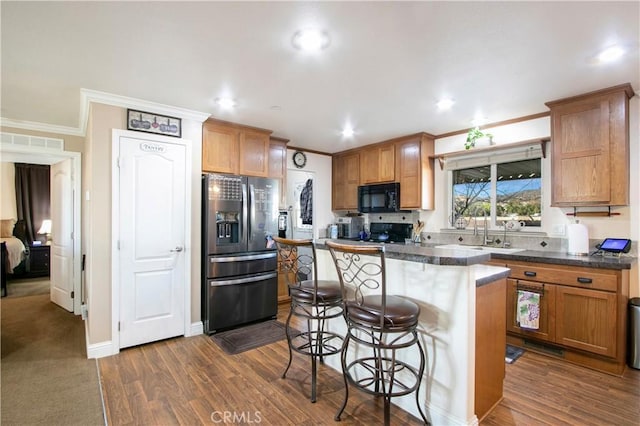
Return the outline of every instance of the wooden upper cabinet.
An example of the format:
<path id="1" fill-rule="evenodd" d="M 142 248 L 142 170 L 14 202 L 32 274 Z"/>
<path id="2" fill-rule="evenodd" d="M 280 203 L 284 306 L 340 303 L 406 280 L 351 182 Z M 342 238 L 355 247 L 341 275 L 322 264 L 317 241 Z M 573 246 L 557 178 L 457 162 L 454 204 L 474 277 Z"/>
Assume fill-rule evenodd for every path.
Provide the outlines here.
<path id="1" fill-rule="evenodd" d="M 234 174 L 239 174 L 239 130 L 235 128 L 217 125 L 205 122 L 203 126 L 202 156 L 202 169 L 206 172 L 214 172 Z"/>
<path id="2" fill-rule="evenodd" d="M 629 84 L 625 84 L 579 96 L 545 103 L 551 109 L 552 163 L 552 181 L 551 206 L 605 206 L 629 205 L 629 98 L 635 94 Z"/>
<path id="3" fill-rule="evenodd" d="M 261 132 L 250 130 L 245 130 L 240 132 L 239 167 L 239 173 L 243 175 L 263 177 L 268 177 L 269 171 L 268 161 L 269 157 L 269 132 Z"/>
<path id="4" fill-rule="evenodd" d="M 434 171 L 433 166 L 434 144 L 434 137 L 425 133 L 421 133 L 399 140 L 395 143 L 396 155 L 396 181 L 400 183 L 400 209 L 413 210 L 419 209 L 429 210 L 434 208 Z"/>
<path id="5" fill-rule="evenodd" d="M 287 154 L 287 146 L 288 140 L 271 136 L 269 146 L 268 177 L 273 178 L 278 180 L 280 189 L 280 196 L 279 209 L 286 209 L 286 174 L 287 170 L 286 166 Z"/>
<path id="6" fill-rule="evenodd" d="M 360 180 L 360 156 L 358 152 L 349 152 L 351 153 L 334 155 L 332 159 L 332 210 L 357 210 L 357 198 L 358 187 Z"/>
<path id="7" fill-rule="evenodd" d="M 387 144 L 383 145 L 377 145 L 370 147 L 363 148 L 360 152 L 360 184 L 370 184 L 392 182 L 395 180 L 395 148 L 394 144 Z"/>
<path id="8" fill-rule="evenodd" d="M 271 131 L 213 119 L 209 119 L 203 124 L 202 159 L 202 169 L 206 172 L 213 172 L 246 175 L 250 176 L 267 177 L 269 173 L 269 160 L 270 138 Z"/>

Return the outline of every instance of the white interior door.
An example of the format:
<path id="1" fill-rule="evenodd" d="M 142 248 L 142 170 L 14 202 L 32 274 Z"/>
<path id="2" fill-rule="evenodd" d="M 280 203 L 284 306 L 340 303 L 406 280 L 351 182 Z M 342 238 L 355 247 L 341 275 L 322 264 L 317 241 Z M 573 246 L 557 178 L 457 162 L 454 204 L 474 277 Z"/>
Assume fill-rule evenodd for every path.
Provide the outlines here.
<path id="1" fill-rule="evenodd" d="M 120 330 L 119 341 L 122 348 L 185 334 L 185 317 L 184 296 L 186 283 L 184 247 L 185 243 L 186 199 L 186 147 L 182 145 L 121 136 L 119 142 L 119 235 L 118 239 L 120 274 Z"/>
<path id="2" fill-rule="evenodd" d="M 51 214 L 52 226 L 50 254 L 50 297 L 52 302 L 71 312 L 74 312 L 74 243 L 73 239 L 74 215 L 72 160 L 67 159 L 51 166 Z"/>

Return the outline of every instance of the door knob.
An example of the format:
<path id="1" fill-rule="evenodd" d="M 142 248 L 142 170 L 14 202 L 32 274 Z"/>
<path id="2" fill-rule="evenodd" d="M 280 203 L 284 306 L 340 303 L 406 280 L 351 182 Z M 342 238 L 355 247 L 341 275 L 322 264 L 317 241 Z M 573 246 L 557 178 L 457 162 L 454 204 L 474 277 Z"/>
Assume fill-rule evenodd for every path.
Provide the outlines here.
<path id="1" fill-rule="evenodd" d="M 179 252 L 183 251 L 183 247 L 178 246 L 174 249 L 170 250 L 172 252 Z"/>

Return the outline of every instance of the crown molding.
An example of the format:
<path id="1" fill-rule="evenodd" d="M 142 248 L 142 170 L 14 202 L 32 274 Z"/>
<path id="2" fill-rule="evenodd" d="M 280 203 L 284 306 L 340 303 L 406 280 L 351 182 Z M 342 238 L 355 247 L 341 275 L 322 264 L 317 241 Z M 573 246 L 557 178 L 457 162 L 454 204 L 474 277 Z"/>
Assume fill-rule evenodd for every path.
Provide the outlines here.
<path id="1" fill-rule="evenodd" d="M 81 97 L 79 119 L 80 126 L 78 128 L 44 123 L 12 119 L 0 117 L 0 126 L 56 134 L 76 136 L 85 136 L 90 104 L 92 102 L 100 103 L 125 108 L 147 111 L 202 123 L 210 116 L 210 114 L 182 108 L 134 98 L 81 88 L 80 93 Z"/>
<path id="2" fill-rule="evenodd" d="M 9 119 L 0 117 L 0 127 L 16 128 L 26 130 L 73 136 L 83 136 L 85 135 L 84 131 L 78 128 L 56 125 L 45 123 Z"/>
<path id="3" fill-rule="evenodd" d="M 167 115 L 179 118 L 196 121 L 200 123 L 204 122 L 210 115 L 210 114 L 182 108 L 134 98 L 81 88 L 80 121 L 80 127 L 84 135 L 86 128 L 90 103 L 95 102 L 120 107 L 153 112 L 159 114 Z"/>

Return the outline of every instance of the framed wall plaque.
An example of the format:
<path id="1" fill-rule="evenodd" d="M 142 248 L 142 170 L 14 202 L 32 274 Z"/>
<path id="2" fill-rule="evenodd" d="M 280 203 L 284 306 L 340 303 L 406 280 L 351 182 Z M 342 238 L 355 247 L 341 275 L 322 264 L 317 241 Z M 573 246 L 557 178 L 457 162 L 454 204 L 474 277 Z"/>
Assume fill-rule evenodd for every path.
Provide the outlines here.
<path id="1" fill-rule="evenodd" d="M 181 138 L 181 119 L 179 118 L 160 115 L 152 113 L 128 109 L 127 112 L 127 129 L 176 137 Z"/>

